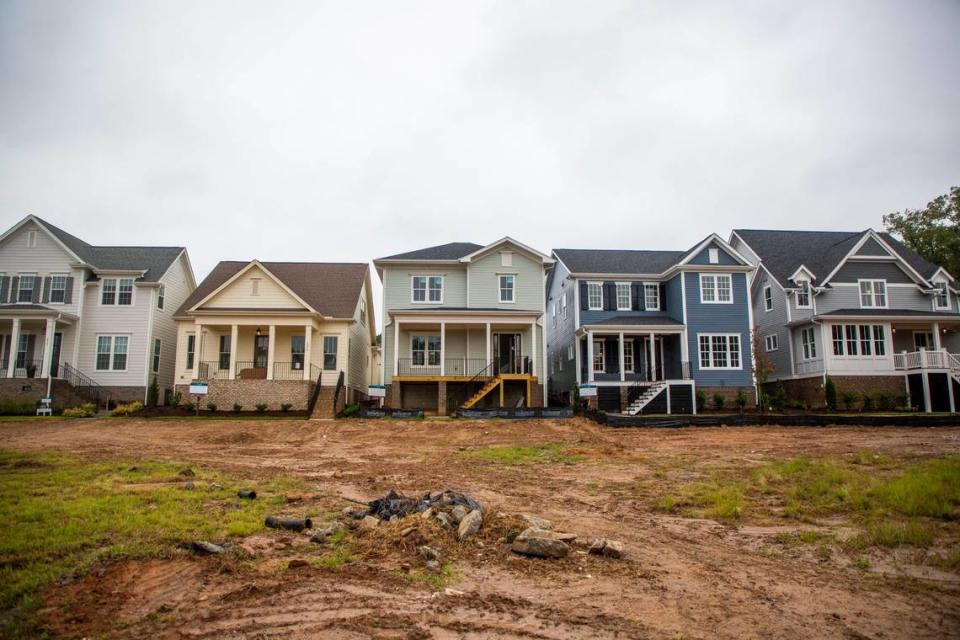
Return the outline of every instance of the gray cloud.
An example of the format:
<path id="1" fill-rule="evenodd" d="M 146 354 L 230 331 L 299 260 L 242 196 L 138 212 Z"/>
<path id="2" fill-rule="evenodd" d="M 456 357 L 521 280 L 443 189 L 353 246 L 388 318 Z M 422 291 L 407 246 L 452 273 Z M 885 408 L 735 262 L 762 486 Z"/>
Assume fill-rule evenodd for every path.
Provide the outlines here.
<path id="1" fill-rule="evenodd" d="M 879 227 L 883 212 L 922 205 L 960 178 L 960 84 L 960 5 L 955 2 L 732 3 L 544 2 L 462 3 L 0 2 L 0 212 L 7 224 L 34 212 L 95 243 L 186 243 L 201 278 L 218 259 L 359 260 L 452 240 L 489 241 L 508 234 L 544 250 L 559 246 L 684 248 L 712 230 L 726 235 L 731 226 L 845 228 Z"/>

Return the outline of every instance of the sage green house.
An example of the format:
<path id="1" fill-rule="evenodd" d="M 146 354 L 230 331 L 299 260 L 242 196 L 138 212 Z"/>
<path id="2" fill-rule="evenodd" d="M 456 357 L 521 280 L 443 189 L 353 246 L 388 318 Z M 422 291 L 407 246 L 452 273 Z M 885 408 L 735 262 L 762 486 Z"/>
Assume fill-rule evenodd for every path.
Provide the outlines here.
<path id="1" fill-rule="evenodd" d="M 461 408 L 543 406 L 545 375 L 545 281 L 554 259 L 508 237 L 485 246 L 472 243 L 451 243 L 380 258 L 374 262 L 384 286 L 383 381 L 386 386 L 386 405 L 393 408 L 420 408 L 443 415 Z"/>

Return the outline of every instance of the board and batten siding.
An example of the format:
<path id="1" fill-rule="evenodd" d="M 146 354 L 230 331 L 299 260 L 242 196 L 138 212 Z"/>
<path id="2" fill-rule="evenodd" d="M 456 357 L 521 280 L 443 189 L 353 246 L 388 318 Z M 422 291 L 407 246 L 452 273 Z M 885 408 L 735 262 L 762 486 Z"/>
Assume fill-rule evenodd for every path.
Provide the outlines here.
<path id="1" fill-rule="evenodd" d="M 700 303 L 700 274 L 695 272 L 685 272 L 687 318 L 688 328 L 688 343 L 691 371 L 698 385 L 711 387 L 734 386 L 749 386 L 753 384 L 752 378 L 749 315 L 748 306 L 747 273 L 731 273 L 732 281 L 733 304 L 720 304 Z M 741 369 L 700 369 L 698 336 L 701 333 L 737 333 L 740 337 Z"/>
<path id="2" fill-rule="evenodd" d="M 475 308 L 491 308 L 508 310 L 541 311 L 544 304 L 544 292 L 545 274 L 543 264 L 528 257 L 523 251 L 495 250 L 469 263 L 469 306 Z M 499 301 L 499 275 L 515 275 L 515 302 L 509 303 Z M 511 266 L 502 265 L 504 252 L 511 254 Z"/>
<path id="3" fill-rule="evenodd" d="M 389 266 L 384 268 L 384 304 L 386 312 L 396 309 L 425 309 L 462 308 L 466 306 L 466 268 L 458 265 L 424 265 L 424 269 L 409 265 Z M 412 279 L 413 275 L 443 276 L 443 303 L 412 303 Z"/>

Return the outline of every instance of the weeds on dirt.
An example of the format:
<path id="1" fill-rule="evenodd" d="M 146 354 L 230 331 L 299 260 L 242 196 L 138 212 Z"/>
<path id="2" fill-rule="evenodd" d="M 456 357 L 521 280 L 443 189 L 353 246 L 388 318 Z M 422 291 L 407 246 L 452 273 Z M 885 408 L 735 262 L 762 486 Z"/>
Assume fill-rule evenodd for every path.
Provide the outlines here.
<path id="1" fill-rule="evenodd" d="M 185 478 L 178 475 L 183 464 L 151 462 L 89 463 L 70 456 L 51 454 L 25 454 L 0 450 L 0 614 L 13 625 L 30 625 L 25 620 L 34 604 L 30 595 L 41 587 L 71 573 L 83 572 L 94 564 L 107 559 L 161 557 L 173 554 L 176 543 L 198 539 L 221 540 L 229 537 L 247 535 L 261 529 L 264 515 L 282 501 L 282 493 L 300 486 L 299 481 L 279 477 L 256 487 L 262 495 L 279 494 L 275 499 L 241 500 L 235 496 L 236 484 L 223 474 L 197 469 L 189 479 L 194 489 L 186 488 Z M 0 637 L 13 628 L 0 626 Z"/>
<path id="2" fill-rule="evenodd" d="M 558 463 L 571 464 L 585 460 L 586 456 L 569 452 L 564 445 L 557 443 L 550 443 L 541 445 L 523 446 L 493 446 L 480 449 L 464 451 L 463 455 L 468 458 L 477 459 L 507 465 L 518 465 L 540 463 Z"/>
<path id="3" fill-rule="evenodd" d="M 410 582 L 427 584 L 436 591 L 439 591 L 455 580 L 456 576 L 455 566 L 451 563 L 445 563 L 441 565 L 440 573 L 433 573 L 420 569 L 412 569 L 407 572 L 399 571 L 394 574 Z"/>

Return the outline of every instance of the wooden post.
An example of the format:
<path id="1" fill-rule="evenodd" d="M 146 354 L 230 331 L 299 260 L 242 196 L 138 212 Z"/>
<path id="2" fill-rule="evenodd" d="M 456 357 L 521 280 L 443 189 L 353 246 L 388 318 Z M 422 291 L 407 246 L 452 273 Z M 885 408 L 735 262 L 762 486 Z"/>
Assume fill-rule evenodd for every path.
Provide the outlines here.
<path id="1" fill-rule="evenodd" d="M 274 372 L 276 333 L 276 327 L 274 324 L 270 324 L 268 328 L 268 346 L 267 365 L 266 380 L 274 380 Z"/>
<path id="2" fill-rule="evenodd" d="M 235 324 L 231 326 L 231 334 L 230 351 L 228 379 L 234 380 L 236 376 L 236 369 L 238 346 L 239 330 L 238 325 Z M 217 366 L 219 369 L 219 361 Z M 219 360 L 219 353 L 218 355 L 218 362 Z"/>

